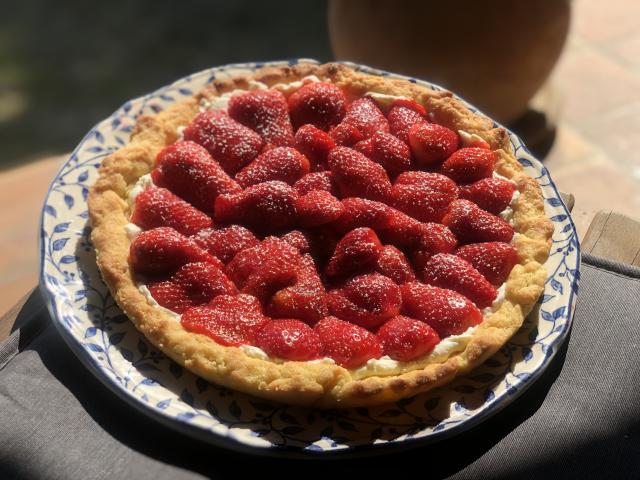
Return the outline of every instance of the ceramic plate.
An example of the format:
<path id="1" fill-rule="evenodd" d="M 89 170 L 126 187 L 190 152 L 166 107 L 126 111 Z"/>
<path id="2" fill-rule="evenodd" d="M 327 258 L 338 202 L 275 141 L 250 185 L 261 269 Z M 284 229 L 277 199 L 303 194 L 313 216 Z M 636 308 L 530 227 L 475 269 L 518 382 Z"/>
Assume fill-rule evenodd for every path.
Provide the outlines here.
<path id="1" fill-rule="evenodd" d="M 265 65 L 281 66 L 298 61 L 263 64 L 256 63 L 222 66 L 191 75 L 148 95 L 128 102 L 87 134 L 53 180 L 42 211 L 40 244 L 41 284 L 54 321 L 61 334 L 80 360 L 106 385 L 127 402 L 169 426 L 217 445 L 264 454 L 286 451 L 299 455 L 326 455 L 429 442 L 460 432 L 487 418 L 511 402 L 542 374 L 569 332 L 579 280 L 579 245 L 573 223 L 546 168 L 532 156 L 518 137 L 509 133 L 515 155 L 528 173 L 537 179 L 544 193 L 546 210 L 555 227 L 551 254 L 546 264 L 549 275 L 540 303 L 517 334 L 491 359 L 467 376 L 435 391 L 381 407 L 320 411 L 274 404 L 210 384 L 174 363 L 150 345 L 115 304 L 98 272 L 91 243 L 86 200 L 89 188 L 97 178 L 100 161 L 126 143 L 139 115 L 155 113 L 199 90 L 215 78 L 248 73 Z M 348 64 L 356 69 L 393 78 L 407 78 L 358 65 Z M 424 81 L 409 79 L 434 90 L 440 88 Z"/>

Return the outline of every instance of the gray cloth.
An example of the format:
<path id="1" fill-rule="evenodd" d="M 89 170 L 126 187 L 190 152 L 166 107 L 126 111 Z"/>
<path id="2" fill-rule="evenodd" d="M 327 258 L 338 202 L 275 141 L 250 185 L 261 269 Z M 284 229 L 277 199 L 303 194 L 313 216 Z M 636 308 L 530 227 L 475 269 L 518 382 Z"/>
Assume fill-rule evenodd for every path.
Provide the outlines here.
<path id="1" fill-rule="evenodd" d="M 0 347 L 0 399 L 0 478 L 85 478 L 134 479 L 241 478 L 259 472 L 277 471 L 279 476 L 326 477 L 338 473 L 367 477 L 388 472 L 395 478 L 404 472 L 428 478 L 543 478 L 640 478 L 640 285 L 640 269 L 584 255 L 581 289 L 572 334 L 545 373 L 525 394 L 497 415 L 467 432 L 446 441 L 387 456 L 378 451 L 375 457 L 312 462 L 280 458 L 254 458 L 202 444 L 155 423 L 120 400 L 91 375 L 68 349 L 42 309 L 38 294 L 32 295 L 30 310 L 39 312 L 21 321 L 20 330 Z"/>

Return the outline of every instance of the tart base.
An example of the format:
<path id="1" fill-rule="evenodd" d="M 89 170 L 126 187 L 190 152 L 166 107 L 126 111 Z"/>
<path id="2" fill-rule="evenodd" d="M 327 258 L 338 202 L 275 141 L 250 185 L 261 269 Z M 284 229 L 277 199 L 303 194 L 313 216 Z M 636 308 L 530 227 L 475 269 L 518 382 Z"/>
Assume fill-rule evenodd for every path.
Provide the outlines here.
<path id="1" fill-rule="evenodd" d="M 547 275 L 543 265 L 549 254 L 553 225 L 545 215 L 542 193 L 535 180 L 526 175 L 514 156 L 507 132 L 487 118 L 472 112 L 449 92 L 433 90 L 404 80 L 384 78 L 355 71 L 345 65 L 301 63 L 292 67 L 263 68 L 251 76 L 219 78 L 191 99 L 183 101 L 156 115 L 141 117 L 132 134 L 130 143 L 104 160 L 99 178 L 91 190 L 88 199 L 92 236 L 100 271 L 118 305 L 150 342 L 173 360 L 203 378 L 219 385 L 264 398 L 289 404 L 328 408 L 377 405 L 409 397 L 445 384 L 481 364 L 505 344 L 520 327 L 542 292 Z M 250 79 L 272 85 L 296 81 L 310 75 L 334 83 L 345 91 L 348 97 L 357 98 L 368 92 L 407 96 L 424 105 L 434 121 L 455 131 L 463 130 L 482 137 L 497 154 L 496 172 L 516 183 L 520 196 L 513 208 L 514 242 L 519 258 L 506 283 L 505 301 L 479 325 L 463 349 L 436 363 L 427 359 L 400 363 L 397 369 L 384 375 L 362 376 L 361 372 L 322 362 L 271 361 L 250 357 L 239 348 L 222 346 L 207 336 L 188 332 L 175 319 L 150 305 L 138 288 L 128 262 L 130 241 L 124 229 L 130 214 L 127 193 L 140 176 L 151 172 L 158 151 L 176 141 L 178 127 L 189 123 L 198 112 L 199 102 L 236 89 L 248 89 Z"/>

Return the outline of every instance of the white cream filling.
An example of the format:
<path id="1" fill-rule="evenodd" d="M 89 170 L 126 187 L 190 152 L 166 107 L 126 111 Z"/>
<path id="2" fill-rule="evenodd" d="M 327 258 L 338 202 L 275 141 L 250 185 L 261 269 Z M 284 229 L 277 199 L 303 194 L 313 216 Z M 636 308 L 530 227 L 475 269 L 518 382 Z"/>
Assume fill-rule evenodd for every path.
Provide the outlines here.
<path id="1" fill-rule="evenodd" d="M 304 77 L 300 80 L 288 83 L 281 83 L 275 84 L 272 88 L 281 92 L 286 96 L 288 96 L 300 89 L 303 86 L 308 83 L 320 82 L 320 79 L 314 75 Z"/>
<path id="2" fill-rule="evenodd" d="M 133 187 L 129 190 L 128 195 L 128 200 L 129 204 L 132 209 L 135 203 L 136 197 L 149 186 L 154 185 L 150 174 L 146 174 L 141 176 Z"/>
<path id="3" fill-rule="evenodd" d="M 386 113 L 392 106 L 394 101 L 399 100 L 405 100 L 409 98 L 403 96 L 386 94 L 374 92 L 366 92 L 364 96 L 370 98 L 376 102 L 382 111 Z"/>
<path id="4" fill-rule="evenodd" d="M 473 147 L 488 148 L 489 144 L 477 134 L 472 134 L 467 132 L 463 130 L 458 130 L 458 134 L 460 138 L 463 147 Z"/>

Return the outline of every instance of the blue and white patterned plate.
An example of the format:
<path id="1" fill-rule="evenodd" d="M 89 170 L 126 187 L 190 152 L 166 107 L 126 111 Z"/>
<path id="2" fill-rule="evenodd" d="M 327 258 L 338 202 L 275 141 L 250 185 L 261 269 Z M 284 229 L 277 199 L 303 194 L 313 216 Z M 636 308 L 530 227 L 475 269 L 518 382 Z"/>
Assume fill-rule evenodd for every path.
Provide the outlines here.
<path id="1" fill-rule="evenodd" d="M 106 385 L 128 403 L 165 424 L 211 443 L 241 450 L 264 454 L 286 450 L 297 455 L 354 452 L 401 444 L 407 446 L 436 440 L 464 430 L 487 418 L 511 402 L 542 374 L 569 332 L 578 287 L 580 255 L 575 227 L 546 168 L 532 156 L 518 137 L 509 133 L 515 154 L 528 173 L 537 179 L 544 193 L 546 213 L 554 221 L 553 249 L 546 265 L 549 275 L 540 305 L 529 317 L 520 331 L 492 358 L 469 375 L 433 392 L 381 407 L 344 410 L 320 411 L 274 404 L 210 384 L 178 366 L 150 345 L 115 304 L 98 272 L 90 239 L 86 201 L 89 187 L 96 179 L 100 161 L 126 143 L 139 115 L 159 112 L 173 103 L 198 91 L 214 78 L 247 73 L 266 65 L 281 66 L 299 61 L 222 66 L 191 75 L 148 95 L 128 102 L 87 134 L 53 180 L 42 211 L 40 244 L 41 285 L 54 321 L 64 339 L 85 365 Z M 356 69 L 393 78 L 407 78 L 350 63 Z M 427 82 L 408 78 L 413 82 L 434 89 L 440 88 Z"/>

